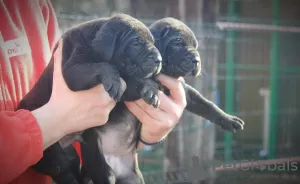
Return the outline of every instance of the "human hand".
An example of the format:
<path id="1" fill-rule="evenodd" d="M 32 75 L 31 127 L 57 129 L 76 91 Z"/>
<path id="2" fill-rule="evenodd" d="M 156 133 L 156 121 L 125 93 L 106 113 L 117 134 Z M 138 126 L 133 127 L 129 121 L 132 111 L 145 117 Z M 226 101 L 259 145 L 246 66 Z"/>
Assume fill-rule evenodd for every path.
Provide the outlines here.
<path id="1" fill-rule="evenodd" d="M 62 137 L 70 133 L 81 131 L 91 127 L 99 126 L 104 124 L 108 121 L 109 114 L 115 105 L 113 100 L 105 90 L 102 84 L 98 85 L 91 89 L 83 91 L 73 92 L 68 88 L 62 75 L 62 50 L 63 42 L 61 40 L 53 56 L 54 65 L 52 94 L 48 103 L 42 107 L 33 111 L 32 113 L 36 118 L 41 128 L 44 141 L 46 147 L 52 144 Z M 125 82 L 121 79 L 123 89 L 125 90 L 126 86 Z"/>
<path id="2" fill-rule="evenodd" d="M 170 97 L 166 96 L 163 92 L 159 91 L 160 104 L 158 108 L 154 108 L 153 106 L 149 105 L 142 99 L 137 100 L 133 102 L 125 102 L 126 105 L 131 112 L 139 119 L 142 124 L 141 133 L 141 139 L 146 142 L 151 143 L 158 142 L 166 137 L 173 128 L 179 121 L 182 115 L 183 111 L 186 106 L 186 100 L 184 88 L 179 80 L 170 77 L 162 74 L 161 74 L 156 78 L 170 90 Z"/>

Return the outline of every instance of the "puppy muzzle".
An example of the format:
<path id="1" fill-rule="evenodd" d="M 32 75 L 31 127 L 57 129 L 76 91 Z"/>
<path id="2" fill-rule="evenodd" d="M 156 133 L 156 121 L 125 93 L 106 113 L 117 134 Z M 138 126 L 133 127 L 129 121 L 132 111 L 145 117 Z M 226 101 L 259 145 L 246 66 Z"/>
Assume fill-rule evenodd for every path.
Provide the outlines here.
<path id="1" fill-rule="evenodd" d="M 192 76 L 194 76 L 195 77 L 200 75 L 201 71 L 201 63 L 199 62 L 200 63 L 196 63 L 196 67 L 195 68 L 192 72 Z"/>
<path id="2" fill-rule="evenodd" d="M 151 55 L 147 57 L 146 61 L 143 65 L 144 68 L 151 66 L 153 66 L 153 71 L 152 71 L 145 77 L 151 77 L 152 75 L 156 75 L 161 71 L 162 67 L 162 57 L 158 51 L 157 49 L 153 49 Z"/>
<path id="3" fill-rule="evenodd" d="M 168 57 L 168 60 L 164 62 L 163 69 L 163 73 L 167 73 L 165 74 L 175 77 L 183 76 L 181 77 L 192 76 L 197 76 L 200 74 L 201 70 L 201 61 L 199 55 L 197 54 L 191 53 L 193 54 L 183 55 L 174 55 L 170 57 Z"/>
<path id="4" fill-rule="evenodd" d="M 195 68 L 192 72 L 192 76 L 198 76 L 200 74 L 201 70 L 201 61 L 200 56 L 196 55 L 192 61 L 195 65 Z"/>

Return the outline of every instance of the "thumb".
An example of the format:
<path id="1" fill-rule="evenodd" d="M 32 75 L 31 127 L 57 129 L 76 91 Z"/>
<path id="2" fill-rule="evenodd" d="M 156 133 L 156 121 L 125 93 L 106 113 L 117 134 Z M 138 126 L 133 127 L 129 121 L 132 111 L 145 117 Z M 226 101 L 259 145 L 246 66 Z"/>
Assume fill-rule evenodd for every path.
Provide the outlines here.
<path id="1" fill-rule="evenodd" d="M 53 53 L 53 63 L 54 67 L 53 72 L 53 91 L 54 93 L 57 89 L 62 90 L 69 90 L 68 86 L 66 84 L 62 74 L 62 57 L 63 41 L 64 40 L 60 39 L 57 44 L 57 46 Z"/>

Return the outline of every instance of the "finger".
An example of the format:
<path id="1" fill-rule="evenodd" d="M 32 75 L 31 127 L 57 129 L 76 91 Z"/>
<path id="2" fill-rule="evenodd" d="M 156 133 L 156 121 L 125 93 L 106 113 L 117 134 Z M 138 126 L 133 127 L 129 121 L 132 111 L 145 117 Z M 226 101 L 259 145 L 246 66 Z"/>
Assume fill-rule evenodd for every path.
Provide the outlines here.
<path id="1" fill-rule="evenodd" d="M 60 89 L 64 88 L 68 90 L 70 90 L 69 89 L 65 83 L 65 81 L 62 74 L 62 57 L 63 41 L 64 40 L 60 39 L 57 44 L 57 46 L 53 52 L 53 62 L 54 66 L 53 73 L 53 85 L 54 91 L 56 88 L 60 88 Z"/>
<path id="2" fill-rule="evenodd" d="M 93 97 L 98 96 L 95 98 L 99 99 L 99 101 L 104 107 L 108 107 L 108 106 L 110 107 L 115 105 L 115 101 L 111 98 L 109 94 L 105 89 L 103 84 L 100 84 L 88 90 L 77 92 L 78 93 L 84 93 L 89 94 L 93 93 L 94 94 Z M 89 95 L 88 96 L 84 95 L 80 95 L 83 97 L 83 96 L 88 97 Z"/>
<path id="3" fill-rule="evenodd" d="M 146 103 L 144 100 L 140 99 L 140 100 L 135 101 L 138 106 L 149 116 L 153 119 L 160 121 L 162 121 L 163 117 L 167 114 L 158 108 L 155 108 L 152 106 Z"/>
<path id="4" fill-rule="evenodd" d="M 157 79 L 165 86 L 170 90 L 170 96 L 176 104 L 184 105 L 186 104 L 186 100 L 185 93 L 184 89 L 180 81 L 171 77 L 167 76 L 163 74 L 161 74 L 157 76 Z"/>
<path id="5" fill-rule="evenodd" d="M 177 122 L 175 118 L 175 117 L 168 113 L 166 113 L 159 109 L 153 107 L 149 105 L 142 100 L 138 100 L 134 102 L 129 102 L 132 103 L 133 108 L 128 107 L 130 108 L 128 109 L 134 111 L 132 112 L 141 122 L 142 123 L 147 124 L 147 126 L 155 127 L 154 129 L 159 127 L 169 128 L 174 126 Z"/>
<path id="6" fill-rule="evenodd" d="M 178 105 L 171 100 L 173 99 L 171 99 L 166 95 L 162 92 L 160 91 L 159 90 L 158 94 L 160 102 L 160 104 L 158 108 L 167 113 L 174 111 L 177 106 Z"/>
<path id="7" fill-rule="evenodd" d="M 185 79 L 183 77 L 179 77 L 178 80 L 184 82 L 185 82 Z"/>
<path id="8" fill-rule="evenodd" d="M 115 107 L 116 103 L 115 101 L 111 100 L 111 102 L 110 100 L 108 104 L 107 102 L 106 109 L 107 107 L 110 112 L 114 107 Z"/>
<path id="9" fill-rule="evenodd" d="M 176 103 L 166 95 L 163 92 L 159 91 L 158 96 L 159 94 L 160 104 L 158 108 L 154 108 L 153 106 L 148 104 L 142 99 L 136 101 L 136 102 L 145 112 L 149 114 L 150 117 L 159 121 L 169 122 L 170 123 L 174 122 L 178 122 L 183 112 L 182 106 Z"/>
<path id="10" fill-rule="evenodd" d="M 153 106 L 148 107 L 146 103 L 142 100 L 138 100 L 134 102 L 125 102 L 125 103 L 130 111 L 143 123 L 147 122 L 151 122 L 152 125 L 155 126 L 155 124 L 164 123 L 171 123 L 173 119 L 167 114 L 160 110 L 152 107 Z"/>
<path id="11" fill-rule="evenodd" d="M 152 121 L 154 121 L 152 117 L 148 116 L 150 115 L 146 113 L 142 108 L 138 106 L 136 102 L 125 102 L 125 103 L 127 107 L 138 119 L 141 123 L 147 122 L 151 122 L 155 123 Z"/>

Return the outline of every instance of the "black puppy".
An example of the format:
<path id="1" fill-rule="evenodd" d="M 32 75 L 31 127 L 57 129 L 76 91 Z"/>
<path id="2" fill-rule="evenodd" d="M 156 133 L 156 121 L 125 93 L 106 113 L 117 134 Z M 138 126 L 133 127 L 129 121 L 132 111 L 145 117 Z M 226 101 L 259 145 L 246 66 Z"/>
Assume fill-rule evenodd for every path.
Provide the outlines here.
<path id="1" fill-rule="evenodd" d="M 155 39 L 155 44 L 162 56 L 162 68 L 161 73 L 177 78 L 179 77 L 198 76 L 201 72 L 201 61 L 199 52 L 197 50 L 198 46 L 198 42 L 192 30 L 185 24 L 181 21 L 174 18 L 168 17 L 159 20 L 153 23 L 149 28 Z M 186 83 L 182 82 L 184 88 L 186 93 L 186 99 L 187 103 L 186 110 L 192 113 L 205 118 L 210 121 L 219 125 L 224 129 L 228 131 L 235 132 L 243 129 L 244 123 L 240 118 L 227 114 L 212 102 L 203 97 L 198 91 Z M 164 92 L 168 93 L 168 89 Z"/>
<path id="2" fill-rule="evenodd" d="M 132 78 L 147 78 L 159 72 L 161 68 L 161 55 L 154 45 L 154 39 L 148 28 L 142 23 L 133 17 L 123 14 L 119 14 L 112 17 L 93 20 L 79 25 L 69 30 L 62 35 L 63 41 L 62 72 L 67 85 L 73 91 L 85 90 L 102 83 L 105 89 L 114 100 L 119 101 L 123 93 L 121 89 L 121 85 L 120 76 L 124 79 L 126 83 Z M 57 184 L 76 184 L 79 179 L 78 175 L 74 175 L 79 169 L 70 165 L 78 161 L 75 150 L 71 146 L 67 147 L 63 150 L 64 143 L 61 141 L 54 144 L 45 150 L 43 157 L 33 168 L 42 173 L 51 176 Z M 27 109 L 31 111 L 40 107 L 47 103 L 50 98 L 52 90 L 53 64 L 52 58 L 50 62 L 35 85 L 31 90 L 21 101 L 17 109 Z M 89 137 L 95 132 L 91 129 L 82 135 L 88 146 L 91 143 Z M 111 135 L 105 136 L 105 130 L 116 125 L 112 123 L 96 131 L 102 131 L 104 142 L 110 143 L 105 138 Z M 119 116 L 118 108 L 112 112 L 112 117 Z M 139 98 L 122 96 L 122 99 L 127 100 L 131 99 L 135 100 Z M 148 98 L 143 94 L 128 94 L 129 95 Z M 147 84 L 139 86 L 143 91 L 147 91 L 147 87 L 143 87 Z M 89 164 L 84 162 L 85 167 L 89 169 Z M 103 173 L 109 169 L 102 169 Z M 91 142 L 96 141 L 101 139 L 97 138 Z M 92 156 L 99 156 L 94 153 Z M 107 183 L 107 181 L 101 182 L 99 183 Z M 106 167 L 105 163 L 101 166 Z M 107 149 L 104 144 L 104 149 Z M 99 147 L 97 151 L 101 150 Z"/>
<path id="3" fill-rule="evenodd" d="M 83 162 L 89 163 L 83 166 L 83 177 L 91 179 L 94 184 L 109 183 L 107 177 L 111 179 L 110 183 L 121 183 L 140 184 L 144 183 L 143 178 L 138 168 L 136 158 L 136 144 L 139 140 L 138 133 L 140 127 L 140 123 L 126 107 L 122 101 L 117 105 L 109 119 L 108 123 L 100 128 L 96 128 L 87 134 L 82 145 Z M 154 37 L 155 41 L 155 45 L 159 50 L 162 56 L 163 62 L 163 66 L 161 72 L 165 74 L 176 78 L 180 77 L 197 76 L 201 73 L 201 62 L 199 52 L 197 51 L 198 43 L 194 33 L 182 22 L 173 18 L 165 18 L 155 22 L 150 26 L 150 30 Z M 213 103 L 206 99 L 196 90 L 182 81 L 186 94 L 187 105 L 186 110 L 205 118 L 221 126 L 226 130 L 234 132 L 243 128 L 244 122 L 237 117 L 229 115 L 224 112 Z M 154 77 L 146 79 L 131 78 L 131 82 L 127 84 L 127 89 L 124 94 L 131 92 L 138 94 L 135 90 L 141 90 L 140 86 L 147 83 L 146 91 L 144 96 L 148 97 L 143 99 L 149 104 L 157 107 L 159 103 L 159 99 L 157 97 L 158 89 L 163 89 L 167 95 L 169 90 L 165 89 Z M 105 160 L 110 166 L 103 167 Z M 116 124 L 116 127 L 106 127 L 112 124 Z M 100 145 L 103 154 L 97 150 Z M 118 112 L 120 116 L 114 116 L 114 112 Z M 97 137 L 101 137 L 101 139 L 97 141 Z"/>

